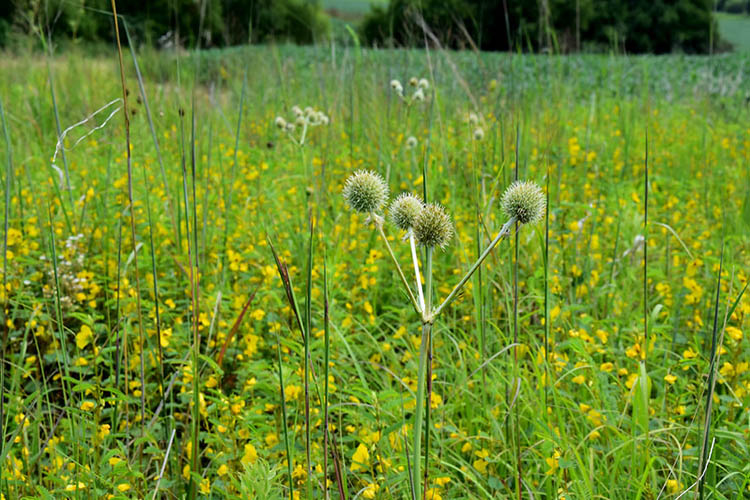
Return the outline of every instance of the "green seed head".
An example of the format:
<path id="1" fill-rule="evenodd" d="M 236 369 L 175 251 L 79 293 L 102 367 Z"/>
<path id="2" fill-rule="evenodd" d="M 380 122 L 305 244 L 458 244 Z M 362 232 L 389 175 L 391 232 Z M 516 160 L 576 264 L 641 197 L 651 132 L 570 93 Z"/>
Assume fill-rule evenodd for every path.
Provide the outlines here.
<path id="1" fill-rule="evenodd" d="M 424 205 L 415 219 L 413 228 L 418 243 L 423 246 L 444 248 L 453 236 L 453 229 L 450 217 L 442 206 L 438 204 L 432 203 Z"/>
<path id="2" fill-rule="evenodd" d="M 343 193 L 346 203 L 354 210 L 361 213 L 379 212 L 387 200 L 388 196 L 388 188 L 383 178 L 378 174 L 372 171 L 361 170 L 356 172 L 348 178 L 343 189 Z"/>
<path id="3" fill-rule="evenodd" d="M 393 224 L 400 229 L 407 231 L 414 226 L 416 218 L 422 209 L 423 205 L 422 201 L 416 196 L 410 193 L 402 193 L 391 204 L 389 212 L 390 218 Z"/>
<path id="4" fill-rule="evenodd" d="M 540 187 L 532 181 L 514 181 L 506 190 L 501 199 L 501 206 L 503 210 L 508 217 L 514 217 L 522 224 L 534 223 L 541 219 L 544 215 L 546 203 L 545 195 Z"/>

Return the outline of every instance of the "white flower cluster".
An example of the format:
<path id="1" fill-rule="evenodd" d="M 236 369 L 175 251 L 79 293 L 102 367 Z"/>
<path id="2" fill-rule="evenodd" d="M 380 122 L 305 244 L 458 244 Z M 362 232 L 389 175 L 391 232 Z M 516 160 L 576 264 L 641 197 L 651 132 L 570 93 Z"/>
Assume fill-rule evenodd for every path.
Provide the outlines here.
<path id="1" fill-rule="evenodd" d="M 328 125 L 330 121 L 329 117 L 324 112 L 316 110 L 312 107 L 308 106 L 303 109 L 296 105 L 292 107 L 292 112 L 295 120 L 289 121 L 278 115 L 275 120 L 275 124 L 277 128 L 290 132 L 294 131 L 296 126 L 304 127 L 307 126 L 313 126 Z"/>
<path id="2" fill-rule="evenodd" d="M 409 86 L 415 89 L 409 98 L 405 97 L 404 93 L 404 89 L 400 81 L 396 79 L 391 80 L 390 85 L 392 90 L 403 100 L 409 104 L 415 101 L 421 102 L 425 100 L 425 91 L 429 89 L 430 85 L 429 81 L 424 78 L 418 79 L 412 76 L 409 80 Z"/>
<path id="3" fill-rule="evenodd" d="M 292 107 L 293 119 L 287 120 L 281 116 L 276 117 L 274 123 L 277 128 L 288 133 L 295 143 L 300 145 L 304 143 L 305 136 L 308 128 L 328 125 L 330 121 L 329 117 L 322 111 L 316 110 L 315 108 L 308 106 L 303 109 L 300 106 L 296 105 Z M 295 132 L 297 127 L 302 128 L 302 132 L 299 142 L 290 135 Z"/>

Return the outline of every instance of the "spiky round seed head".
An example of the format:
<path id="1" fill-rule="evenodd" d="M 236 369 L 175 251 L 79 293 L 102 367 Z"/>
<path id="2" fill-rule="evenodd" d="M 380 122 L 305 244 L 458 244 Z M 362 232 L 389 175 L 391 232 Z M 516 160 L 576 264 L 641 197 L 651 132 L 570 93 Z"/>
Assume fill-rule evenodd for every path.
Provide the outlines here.
<path id="1" fill-rule="evenodd" d="M 446 244 L 450 241 L 453 235 L 453 229 L 450 217 L 441 205 L 434 203 L 424 205 L 415 219 L 413 228 L 418 243 L 423 246 L 444 248 Z"/>
<path id="2" fill-rule="evenodd" d="M 421 88 L 425 89 L 425 90 L 429 88 L 429 82 L 427 79 L 423 78 L 419 80 L 418 85 Z"/>
<path id="3" fill-rule="evenodd" d="M 532 181 L 515 181 L 505 191 L 501 199 L 501 206 L 503 210 L 508 217 L 514 217 L 522 224 L 534 223 L 541 219 L 544 215 L 546 203 L 545 195 L 540 187 Z"/>
<path id="4" fill-rule="evenodd" d="M 417 139 L 413 136 L 409 136 L 406 141 L 406 148 L 409 149 L 416 147 L 417 143 Z"/>
<path id="5" fill-rule="evenodd" d="M 377 172 L 361 170 L 356 172 L 348 178 L 343 189 L 343 193 L 346 203 L 354 210 L 361 213 L 379 212 L 387 200 L 388 196 L 388 188 L 383 178 Z"/>
<path id="6" fill-rule="evenodd" d="M 275 124 L 277 128 L 281 129 L 285 129 L 287 124 L 286 120 L 283 117 L 279 116 L 275 118 Z"/>
<path id="7" fill-rule="evenodd" d="M 425 100 L 424 90 L 420 87 L 415 91 L 413 95 L 413 99 L 420 102 Z"/>
<path id="8" fill-rule="evenodd" d="M 286 126 L 286 130 L 291 133 L 294 132 L 295 128 L 295 124 L 293 123 L 287 123 Z"/>
<path id="9" fill-rule="evenodd" d="M 390 85 L 391 87 L 397 94 L 402 95 L 403 93 L 403 88 L 400 82 L 399 81 L 394 79 L 395 80 L 391 80 Z"/>
<path id="10" fill-rule="evenodd" d="M 484 132 L 482 128 L 476 128 L 474 131 L 473 136 L 476 141 L 482 141 L 484 138 Z"/>
<path id="11" fill-rule="evenodd" d="M 389 210 L 390 221 L 398 228 L 406 231 L 413 227 L 416 219 L 422 209 L 423 205 L 422 201 L 416 196 L 410 193 L 401 193 L 392 203 Z"/>
<path id="12" fill-rule="evenodd" d="M 299 106 L 295 105 L 292 108 L 292 113 L 297 117 L 303 115 L 303 111 L 302 110 Z"/>
<path id="13" fill-rule="evenodd" d="M 409 85 L 413 87 L 416 87 L 418 84 L 418 79 L 414 76 L 409 79 Z"/>

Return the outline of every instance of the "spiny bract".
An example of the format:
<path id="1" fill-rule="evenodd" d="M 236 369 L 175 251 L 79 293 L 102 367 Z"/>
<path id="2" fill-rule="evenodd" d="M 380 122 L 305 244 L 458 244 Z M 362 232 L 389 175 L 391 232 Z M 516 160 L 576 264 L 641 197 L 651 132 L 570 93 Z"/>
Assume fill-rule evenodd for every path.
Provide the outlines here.
<path id="1" fill-rule="evenodd" d="M 538 185 L 532 181 L 514 181 L 506 190 L 501 199 L 501 206 L 503 210 L 508 217 L 514 217 L 522 224 L 534 223 L 542 218 L 545 211 L 546 201 L 544 193 Z"/>
<path id="2" fill-rule="evenodd" d="M 343 189 L 343 195 L 348 205 L 354 210 L 361 213 L 379 212 L 387 200 L 388 196 L 388 188 L 383 178 L 377 172 L 361 170 L 356 172 L 348 178 Z"/>
<path id="3" fill-rule="evenodd" d="M 423 206 L 422 201 L 416 196 L 410 193 L 401 193 L 392 203 L 389 212 L 390 219 L 395 226 L 402 230 L 407 231 L 414 226 L 415 221 Z"/>
<path id="4" fill-rule="evenodd" d="M 428 247 L 438 247 L 443 248 L 449 242 L 453 235 L 453 229 L 450 217 L 441 205 L 435 203 L 431 203 L 423 206 L 416 218 L 414 224 L 414 232 L 419 244 Z"/>

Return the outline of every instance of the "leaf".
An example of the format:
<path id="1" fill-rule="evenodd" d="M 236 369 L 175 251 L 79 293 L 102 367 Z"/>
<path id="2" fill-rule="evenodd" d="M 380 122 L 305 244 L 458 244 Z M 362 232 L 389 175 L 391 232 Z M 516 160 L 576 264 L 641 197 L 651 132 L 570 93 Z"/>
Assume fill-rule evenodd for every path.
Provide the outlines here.
<path id="1" fill-rule="evenodd" d="M 638 377 L 635 382 L 633 404 L 633 427 L 643 434 L 648 433 L 648 400 L 650 392 L 650 386 L 651 384 L 646 372 L 645 363 L 641 362 Z"/>
<path id="2" fill-rule="evenodd" d="M 746 225 L 750 226 L 750 186 L 748 186 L 745 191 L 744 201 L 743 202 L 741 214 L 742 215 L 742 219 Z"/>

